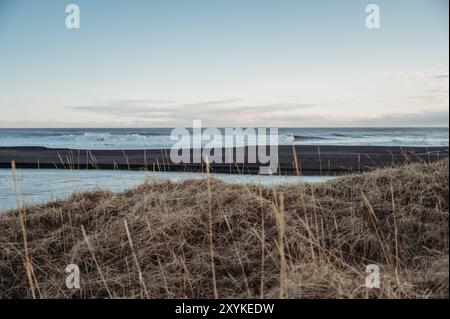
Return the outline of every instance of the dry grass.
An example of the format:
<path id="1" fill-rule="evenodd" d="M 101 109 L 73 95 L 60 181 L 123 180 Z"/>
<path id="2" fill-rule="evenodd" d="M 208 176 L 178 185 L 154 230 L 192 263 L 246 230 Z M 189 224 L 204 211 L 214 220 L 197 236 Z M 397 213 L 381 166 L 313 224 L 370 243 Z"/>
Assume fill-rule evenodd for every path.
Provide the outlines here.
<path id="1" fill-rule="evenodd" d="M 104 297 L 123 298 L 210 298 L 257 297 L 271 298 L 361 298 L 372 297 L 395 298 L 448 298 L 449 257 L 448 252 L 448 159 L 434 164 L 416 164 L 347 177 L 318 185 L 301 184 L 293 186 L 267 187 L 226 184 L 214 179 L 194 180 L 178 183 L 149 181 L 141 186 L 119 194 L 101 191 L 73 195 L 70 199 L 10 212 L 0 216 L 0 298 L 31 298 L 35 296 L 46 298 Z M 71 263 L 79 265 L 81 272 L 81 290 L 70 290 L 65 287 L 66 266 Z M 381 289 L 365 288 L 365 266 L 373 263 L 381 266 Z M 22 218 L 25 218 L 27 249 L 24 254 Z M 32 273 L 23 265 L 31 265 Z M 28 282 L 27 273 L 33 276 Z"/>

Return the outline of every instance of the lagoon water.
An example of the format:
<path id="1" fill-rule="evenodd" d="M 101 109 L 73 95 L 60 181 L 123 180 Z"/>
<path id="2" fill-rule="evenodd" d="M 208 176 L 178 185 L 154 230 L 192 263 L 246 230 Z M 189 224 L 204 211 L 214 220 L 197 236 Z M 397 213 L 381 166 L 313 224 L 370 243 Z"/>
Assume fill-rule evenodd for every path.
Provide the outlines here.
<path id="1" fill-rule="evenodd" d="M 15 173 L 16 177 L 18 192 L 14 190 L 13 171 L 9 169 L 0 169 L 0 212 L 17 208 L 17 198 L 20 206 L 43 203 L 50 201 L 69 197 L 72 193 L 97 189 L 105 189 L 113 191 L 120 191 L 137 186 L 149 178 L 160 180 L 180 181 L 192 178 L 197 179 L 206 177 L 205 173 L 159 172 L 127 171 L 97 170 L 28 169 L 17 169 Z M 244 183 L 260 183 L 264 185 L 297 183 L 302 182 L 323 182 L 334 177 L 294 176 L 267 176 L 224 174 L 213 174 L 213 176 L 225 182 Z"/>

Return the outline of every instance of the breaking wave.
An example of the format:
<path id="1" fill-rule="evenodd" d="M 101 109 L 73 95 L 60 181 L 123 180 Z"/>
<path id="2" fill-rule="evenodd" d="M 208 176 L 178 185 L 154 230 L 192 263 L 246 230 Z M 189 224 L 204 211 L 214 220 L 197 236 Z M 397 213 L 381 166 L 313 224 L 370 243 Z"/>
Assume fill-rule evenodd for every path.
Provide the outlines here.
<path id="1" fill-rule="evenodd" d="M 134 129 L 129 129 L 0 129 L 0 146 L 38 146 L 56 148 L 101 149 L 138 149 L 145 148 L 150 149 L 169 148 L 177 142 L 170 140 L 171 128 L 164 128 Z M 449 146 L 449 133 L 447 128 L 404 128 L 400 129 L 360 128 L 345 129 L 325 128 L 279 128 L 278 133 L 278 144 L 283 145 L 292 144 L 303 145 L 307 144 L 314 145 L 371 145 L 394 146 Z"/>

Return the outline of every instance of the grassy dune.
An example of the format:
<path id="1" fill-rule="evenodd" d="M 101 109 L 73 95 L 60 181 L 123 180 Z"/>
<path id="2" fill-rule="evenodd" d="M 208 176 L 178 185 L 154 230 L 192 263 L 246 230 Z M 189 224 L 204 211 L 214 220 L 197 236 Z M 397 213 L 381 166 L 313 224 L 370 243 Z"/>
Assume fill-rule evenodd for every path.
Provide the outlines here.
<path id="1" fill-rule="evenodd" d="M 449 184 L 447 159 L 433 164 L 415 164 L 347 177 L 317 185 L 302 184 L 277 188 L 226 184 L 215 179 L 193 180 L 180 183 L 149 181 L 140 187 L 118 194 L 103 191 L 75 194 L 70 199 L 10 212 L 0 216 L 0 297 L 39 298 L 111 297 L 116 298 L 211 298 L 250 297 L 279 298 L 448 298 L 449 255 L 448 202 Z M 71 290 L 65 287 L 66 264 L 78 264 L 81 272 L 81 289 Z M 365 287 L 366 264 L 379 264 L 381 271 L 381 285 L 379 289 L 369 289 Z"/>

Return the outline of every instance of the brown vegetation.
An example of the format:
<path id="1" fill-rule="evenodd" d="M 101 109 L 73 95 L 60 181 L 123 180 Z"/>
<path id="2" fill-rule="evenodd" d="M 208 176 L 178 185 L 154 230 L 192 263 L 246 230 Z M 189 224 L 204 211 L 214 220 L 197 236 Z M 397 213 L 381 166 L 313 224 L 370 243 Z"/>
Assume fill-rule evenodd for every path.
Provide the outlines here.
<path id="1" fill-rule="evenodd" d="M 448 250 L 448 159 L 432 164 L 416 164 L 345 177 L 321 184 L 302 184 L 278 187 L 261 187 L 257 185 L 230 185 L 214 179 L 192 180 L 179 183 L 149 181 L 141 186 L 122 193 L 114 193 L 103 191 L 75 194 L 70 199 L 5 213 L 0 216 L 0 297 L 5 298 L 99 298 L 215 298 L 250 297 L 279 298 L 448 298 L 449 255 Z M 78 264 L 81 272 L 81 290 L 71 290 L 65 287 L 66 264 Z M 381 269 L 381 289 L 368 289 L 365 285 L 367 264 L 378 264 Z"/>

